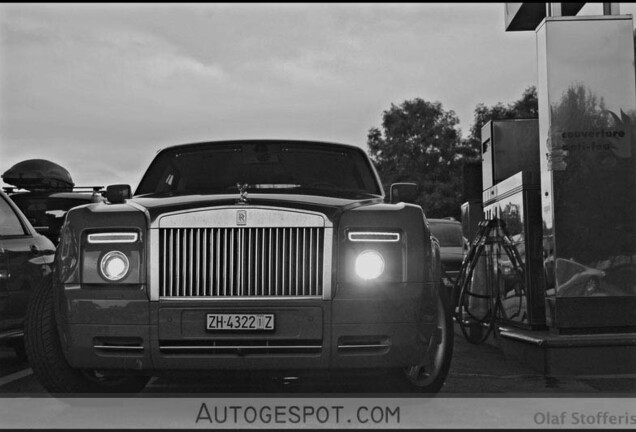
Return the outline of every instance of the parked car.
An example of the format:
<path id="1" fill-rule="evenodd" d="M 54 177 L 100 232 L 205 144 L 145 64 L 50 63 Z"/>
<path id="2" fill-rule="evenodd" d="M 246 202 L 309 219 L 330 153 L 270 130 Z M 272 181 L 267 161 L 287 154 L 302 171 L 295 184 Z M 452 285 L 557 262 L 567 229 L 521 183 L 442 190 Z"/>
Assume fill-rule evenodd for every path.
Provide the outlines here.
<path id="1" fill-rule="evenodd" d="M 607 272 L 589 267 L 575 261 L 561 258 L 556 258 L 556 264 L 557 290 L 556 295 L 560 297 L 583 297 L 595 295 L 607 295 L 602 288 L 602 281 Z"/>
<path id="2" fill-rule="evenodd" d="M 11 199 L 20 209 L 25 215 L 29 221 L 38 231 L 44 235 L 56 245 L 58 244 L 60 232 L 66 214 L 71 208 L 82 205 L 103 201 L 103 198 L 98 191 L 91 192 L 84 190 L 80 191 L 76 189 L 70 192 L 10 190 L 9 195 Z"/>
<path id="3" fill-rule="evenodd" d="M 0 191 L 0 342 L 12 346 L 19 357 L 25 358 L 23 339 L 25 314 L 31 293 L 51 272 L 55 247 L 46 237 L 36 232 L 33 227 L 19 209 L 7 196 L 4 192 Z"/>
<path id="4" fill-rule="evenodd" d="M 393 184 L 390 203 L 386 203 L 380 180 L 367 155 L 359 147 L 328 143 L 272 140 L 253 140 L 186 144 L 163 149 L 155 157 L 131 199 L 129 185 L 108 186 L 107 202 L 72 208 L 66 216 L 57 253 L 55 275 L 39 288 L 30 313 L 25 342 L 34 374 L 50 393 L 141 391 L 150 377 L 168 371 L 220 371 L 359 370 L 396 369 L 408 391 L 437 392 L 443 384 L 450 365 L 453 341 L 452 322 L 444 289 L 440 289 L 439 248 L 430 233 L 421 207 L 407 202 L 415 199 L 413 184 Z"/>
<path id="5" fill-rule="evenodd" d="M 59 241 L 60 230 L 67 211 L 75 206 L 103 201 L 100 186 L 90 187 L 75 187 L 69 172 L 61 166 L 53 162 L 42 159 L 31 159 L 17 163 L 6 171 L 2 176 L 4 182 L 13 186 L 4 189 L 33 226 L 55 244 Z"/>
<path id="6" fill-rule="evenodd" d="M 454 281 L 458 275 L 463 261 L 467 254 L 469 247 L 467 239 L 463 235 L 461 223 L 451 218 L 445 219 L 428 219 L 431 232 L 439 241 L 442 267 L 449 278 Z"/>

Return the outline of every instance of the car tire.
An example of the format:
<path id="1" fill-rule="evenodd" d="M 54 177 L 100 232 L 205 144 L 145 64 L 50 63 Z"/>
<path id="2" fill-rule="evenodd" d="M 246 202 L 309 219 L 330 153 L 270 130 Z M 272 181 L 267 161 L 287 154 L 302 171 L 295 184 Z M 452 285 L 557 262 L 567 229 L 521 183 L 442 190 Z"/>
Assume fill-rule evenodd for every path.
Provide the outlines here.
<path id="1" fill-rule="evenodd" d="M 450 368 L 452 356 L 454 340 L 454 333 L 450 297 L 441 292 L 438 296 L 437 318 L 436 321 L 438 330 L 436 332 L 441 339 L 438 345 L 435 337 L 431 338 L 427 351 L 419 364 L 407 367 L 402 372 L 402 379 L 404 386 L 404 391 L 416 393 L 434 394 L 440 391 L 446 379 Z M 427 369 L 425 364 L 431 365 Z M 442 284 L 439 289 L 444 289 Z"/>
<path id="2" fill-rule="evenodd" d="M 122 375 L 116 376 L 101 374 L 96 371 L 88 371 L 72 368 L 68 363 L 64 355 L 56 323 L 54 306 L 55 302 L 55 293 L 50 275 L 34 290 L 32 300 L 27 308 L 25 323 L 25 348 L 31 366 L 35 376 L 47 391 L 52 394 L 66 395 L 76 393 L 136 393 L 142 390 L 151 378 L 146 376 L 132 376 Z"/>

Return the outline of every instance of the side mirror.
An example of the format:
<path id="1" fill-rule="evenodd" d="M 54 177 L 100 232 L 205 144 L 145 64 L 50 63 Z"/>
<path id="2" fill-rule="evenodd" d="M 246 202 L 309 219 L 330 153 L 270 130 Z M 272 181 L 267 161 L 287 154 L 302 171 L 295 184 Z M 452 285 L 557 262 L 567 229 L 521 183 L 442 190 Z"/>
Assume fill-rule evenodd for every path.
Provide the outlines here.
<path id="1" fill-rule="evenodd" d="M 130 185 L 125 184 L 119 184 L 117 185 L 111 185 L 107 186 L 105 196 L 108 201 L 112 204 L 124 203 L 126 199 L 132 198 L 132 193 Z"/>
<path id="2" fill-rule="evenodd" d="M 413 183 L 393 183 L 390 188 L 390 202 L 393 203 L 404 202 L 411 203 L 415 203 L 419 193 L 419 188 L 417 184 Z"/>

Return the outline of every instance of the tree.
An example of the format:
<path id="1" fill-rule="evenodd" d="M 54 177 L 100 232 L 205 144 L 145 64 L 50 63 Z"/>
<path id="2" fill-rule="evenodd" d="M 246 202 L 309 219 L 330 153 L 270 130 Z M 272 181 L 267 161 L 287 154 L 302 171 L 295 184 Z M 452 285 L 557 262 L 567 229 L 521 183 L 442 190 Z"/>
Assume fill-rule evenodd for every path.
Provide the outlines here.
<path id="1" fill-rule="evenodd" d="M 464 141 L 464 145 L 468 146 L 476 150 L 477 154 L 480 155 L 481 133 L 482 127 L 491 120 L 530 118 L 538 118 L 538 104 L 537 91 L 535 86 L 529 86 L 523 93 L 520 99 L 507 105 L 500 102 L 492 107 L 486 107 L 482 102 L 476 106 L 474 112 L 474 122 L 470 129 L 470 134 Z"/>
<path id="2" fill-rule="evenodd" d="M 381 128 L 371 128 L 368 133 L 367 140 L 370 155 L 375 164 L 384 183 L 384 188 L 388 191 L 391 183 L 413 181 L 421 186 L 420 194 L 416 202 L 423 207 L 428 217 L 445 217 L 450 216 L 460 219 L 460 206 L 464 200 L 463 191 L 463 163 L 480 161 L 481 128 L 491 119 L 538 118 L 538 104 L 536 87 L 530 85 L 523 93 L 520 99 L 507 105 L 500 103 L 488 108 L 482 102 L 475 107 L 474 120 L 468 138 L 462 139 L 458 126 L 459 121 L 454 111 L 445 111 L 440 102 L 429 102 L 419 98 L 405 101 L 399 106 L 392 104 L 390 109 L 383 112 Z"/>
<path id="3" fill-rule="evenodd" d="M 422 206 L 428 217 L 441 217 L 452 216 L 459 219 L 462 188 L 461 164 L 464 159 L 475 156 L 475 151 L 465 146 L 462 142 L 460 132 L 457 126 L 459 121 L 454 111 L 445 111 L 440 102 L 430 102 L 418 98 L 404 102 L 398 106 L 392 104 L 390 109 L 383 112 L 382 129 L 370 128 L 367 141 L 370 155 L 378 170 L 388 192 L 391 183 L 412 181 L 419 184 L 421 188 L 417 203 Z"/>

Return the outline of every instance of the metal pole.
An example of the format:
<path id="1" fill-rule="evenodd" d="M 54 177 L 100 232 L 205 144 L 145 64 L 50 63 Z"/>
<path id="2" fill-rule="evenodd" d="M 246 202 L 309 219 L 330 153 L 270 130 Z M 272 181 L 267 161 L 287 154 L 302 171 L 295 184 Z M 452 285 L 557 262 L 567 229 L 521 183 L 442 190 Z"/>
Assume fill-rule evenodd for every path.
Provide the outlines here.
<path id="1" fill-rule="evenodd" d="M 546 3 L 546 16 L 552 17 L 553 16 L 562 16 L 562 5 L 559 1 L 558 3 Z"/>
<path id="2" fill-rule="evenodd" d="M 620 13 L 620 4 L 618 3 L 603 3 L 603 15 L 619 15 Z"/>

